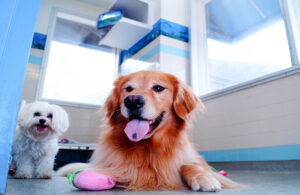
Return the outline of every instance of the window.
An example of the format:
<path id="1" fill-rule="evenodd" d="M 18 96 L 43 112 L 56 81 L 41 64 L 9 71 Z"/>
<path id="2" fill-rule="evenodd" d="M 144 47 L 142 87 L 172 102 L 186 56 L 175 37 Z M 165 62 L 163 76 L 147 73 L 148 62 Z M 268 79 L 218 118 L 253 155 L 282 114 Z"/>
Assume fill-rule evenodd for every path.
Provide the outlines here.
<path id="1" fill-rule="evenodd" d="M 295 15 L 291 15 L 298 10 L 291 10 L 289 6 L 294 8 L 296 5 L 290 5 L 293 0 L 287 4 L 287 1 L 269 0 L 264 1 L 258 0 L 213 0 L 209 1 L 194 2 L 194 6 L 203 11 L 198 20 L 191 17 L 192 25 L 198 23 L 196 28 L 191 26 L 192 31 L 198 30 L 196 34 L 191 33 L 192 48 L 196 50 L 200 55 L 201 60 L 192 60 L 192 66 L 199 66 L 200 75 L 206 75 L 196 82 L 204 82 L 196 89 L 201 91 L 199 95 L 202 95 L 221 90 L 265 76 L 275 72 L 288 69 L 299 64 L 296 41 L 298 34 L 294 31 L 298 28 L 292 20 Z M 299 5 L 296 0 L 295 3 Z"/>
<path id="2" fill-rule="evenodd" d="M 39 85 L 38 99 L 59 103 L 68 104 L 99 106 L 103 104 L 110 91 L 117 72 L 116 54 L 115 49 L 97 45 L 101 37 L 97 34 L 96 25 L 96 19 L 94 20 L 61 10 L 55 10 L 53 16 L 52 28 L 48 34 L 48 38 L 43 63 L 43 67 L 41 79 Z"/>

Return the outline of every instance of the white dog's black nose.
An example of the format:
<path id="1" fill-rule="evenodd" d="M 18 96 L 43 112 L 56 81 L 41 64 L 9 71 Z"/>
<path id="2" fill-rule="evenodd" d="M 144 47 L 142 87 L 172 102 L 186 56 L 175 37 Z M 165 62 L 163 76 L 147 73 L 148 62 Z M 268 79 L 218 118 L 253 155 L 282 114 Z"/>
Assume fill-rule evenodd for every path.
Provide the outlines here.
<path id="1" fill-rule="evenodd" d="M 44 119 L 39 119 L 39 123 L 41 124 L 45 124 L 46 120 Z"/>
<path id="2" fill-rule="evenodd" d="M 139 109 L 143 107 L 145 103 L 145 100 L 143 96 L 137 95 L 131 95 L 127 96 L 124 100 L 124 103 L 126 107 L 130 110 L 134 110 Z"/>

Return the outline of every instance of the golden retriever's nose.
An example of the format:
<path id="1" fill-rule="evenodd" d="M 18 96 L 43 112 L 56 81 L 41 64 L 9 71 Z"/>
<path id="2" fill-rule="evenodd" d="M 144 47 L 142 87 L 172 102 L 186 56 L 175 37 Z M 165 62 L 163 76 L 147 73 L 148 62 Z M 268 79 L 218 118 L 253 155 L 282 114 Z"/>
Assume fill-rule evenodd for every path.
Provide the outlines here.
<path id="1" fill-rule="evenodd" d="M 137 95 L 131 95 L 127 96 L 124 100 L 124 103 L 127 108 L 132 111 L 135 110 L 139 109 L 143 107 L 145 103 L 145 100 L 143 96 Z"/>

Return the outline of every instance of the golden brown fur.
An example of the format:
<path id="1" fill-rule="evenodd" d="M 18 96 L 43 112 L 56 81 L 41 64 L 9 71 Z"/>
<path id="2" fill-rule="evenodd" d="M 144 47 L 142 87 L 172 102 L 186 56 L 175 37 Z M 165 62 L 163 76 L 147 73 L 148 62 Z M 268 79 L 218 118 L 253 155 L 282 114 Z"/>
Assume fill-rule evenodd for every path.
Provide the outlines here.
<path id="1" fill-rule="evenodd" d="M 240 185 L 224 177 L 213 172 L 204 160 L 199 156 L 189 140 L 186 129 L 192 114 L 196 109 L 202 110 L 203 106 L 200 100 L 193 94 L 189 88 L 172 75 L 154 71 L 141 71 L 126 76 L 122 76 L 117 79 L 112 93 L 107 100 L 104 107 L 106 112 L 105 121 L 105 127 L 99 139 L 98 145 L 91 159 L 88 169 L 108 174 L 115 178 L 119 185 L 129 190 L 165 190 L 184 189 L 188 186 L 194 190 L 215 191 L 222 188 L 235 187 L 239 187 Z M 164 116 L 162 121 L 154 131 L 151 137 L 135 142 L 130 141 L 124 132 L 124 129 L 129 120 L 124 114 L 124 98 L 131 94 L 140 95 L 144 97 L 146 102 L 145 109 L 147 110 L 145 115 L 152 116 L 149 120 L 154 118 L 163 112 Z M 155 92 L 152 86 L 158 84 L 164 86 L 165 90 L 161 92 Z M 71 167 L 61 169 L 60 174 L 71 171 Z M 129 85 L 133 87 L 134 91 L 128 92 L 124 89 Z"/>

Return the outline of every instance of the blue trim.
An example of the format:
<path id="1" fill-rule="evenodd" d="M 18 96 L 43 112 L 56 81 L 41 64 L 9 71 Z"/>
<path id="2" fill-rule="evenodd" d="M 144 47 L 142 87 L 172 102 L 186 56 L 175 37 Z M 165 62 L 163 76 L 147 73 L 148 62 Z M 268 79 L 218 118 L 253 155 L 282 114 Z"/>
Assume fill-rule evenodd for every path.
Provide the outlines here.
<path id="1" fill-rule="evenodd" d="M 44 50 L 45 48 L 46 41 L 47 37 L 47 35 L 38 33 L 35 32 L 33 38 L 31 48 L 39 49 Z"/>
<path id="2" fill-rule="evenodd" d="M 184 50 L 182 49 L 167 45 L 163 44 L 159 44 L 151 50 L 149 51 L 141 57 L 138 59 L 142 61 L 147 61 L 153 57 L 161 52 L 167 53 L 173 55 L 181 57 L 188 59 L 189 59 L 189 51 Z"/>
<path id="3" fill-rule="evenodd" d="M 155 28 L 161 28 L 160 29 L 160 34 L 171 38 L 176 39 L 180 41 L 187 42 L 189 42 L 189 31 L 188 27 L 181 25 L 178 24 L 173 22 L 162 19 L 160 19 L 154 26 L 155 27 L 155 25 L 159 26 Z"/>
<path id="4" fill-rule="evenodd" d="M 29 1 L 23 0 L 2 0 L 0 8 L 0 18 L 1 22 L 0 35 L 0 86 L 1 93 L 0 94 L 0 194 L 4 194 L 6 186 L 9 164 L 11 149 L 17 118 L 26 69 L 36 21 L 40 6 L 41 0 L 33 0 Z"/>
<path id="5" fill-rule="evenodd" d="M 189 51 L 188 51 L 178 48 L 163 44 L 161 44 L 161 52 L 167 53 L 170 54 L 184 58 L 189 59 L 190 59 Z"/>
<path id="6" fill-rule="evenodd" d="M 29 56 L 29 58 L 28 63 L 31 64 L 41 65 L 42 63 L 42 57 L 33 56 Z"/>
<path id="7" fill-rule="evenodd" d="M 142 61 L 147 61 L 156 55 L 160 53 L 161 49 L 160 50 L 160 45 L 157 45 L 157 46 L 145 54 L 141 57 L 138 59 Z"/>
<path id="8" fill-rule="evenodd" d="M 205 151 L 199 153 L 209 162 L 226 162 L 249 161 L 263 161 L 286 160 L 300 160 L 300 144 L 296 144 L 298 145 L 288 145 L 280 146 L 262 147 L 257 148 L 239 149 L 227 150 L 209 151 Z"/>
<path id="9" fill-rule="evenodd" d="M 153 29 L 146 35 L 129 49 L 127 50 L 123 50 L 120 55 L 120 64 L 124 61 L 129 58 L 135 54 L 154 40 L 161 35 L 162 35 L 182 41 L 187 42 L 189 41 L 188 34 L 189 36 L 189 31 L 188 27 L 181 25 L 175 23 L 164 19 L 160 19 L 153 25 Z"/>

